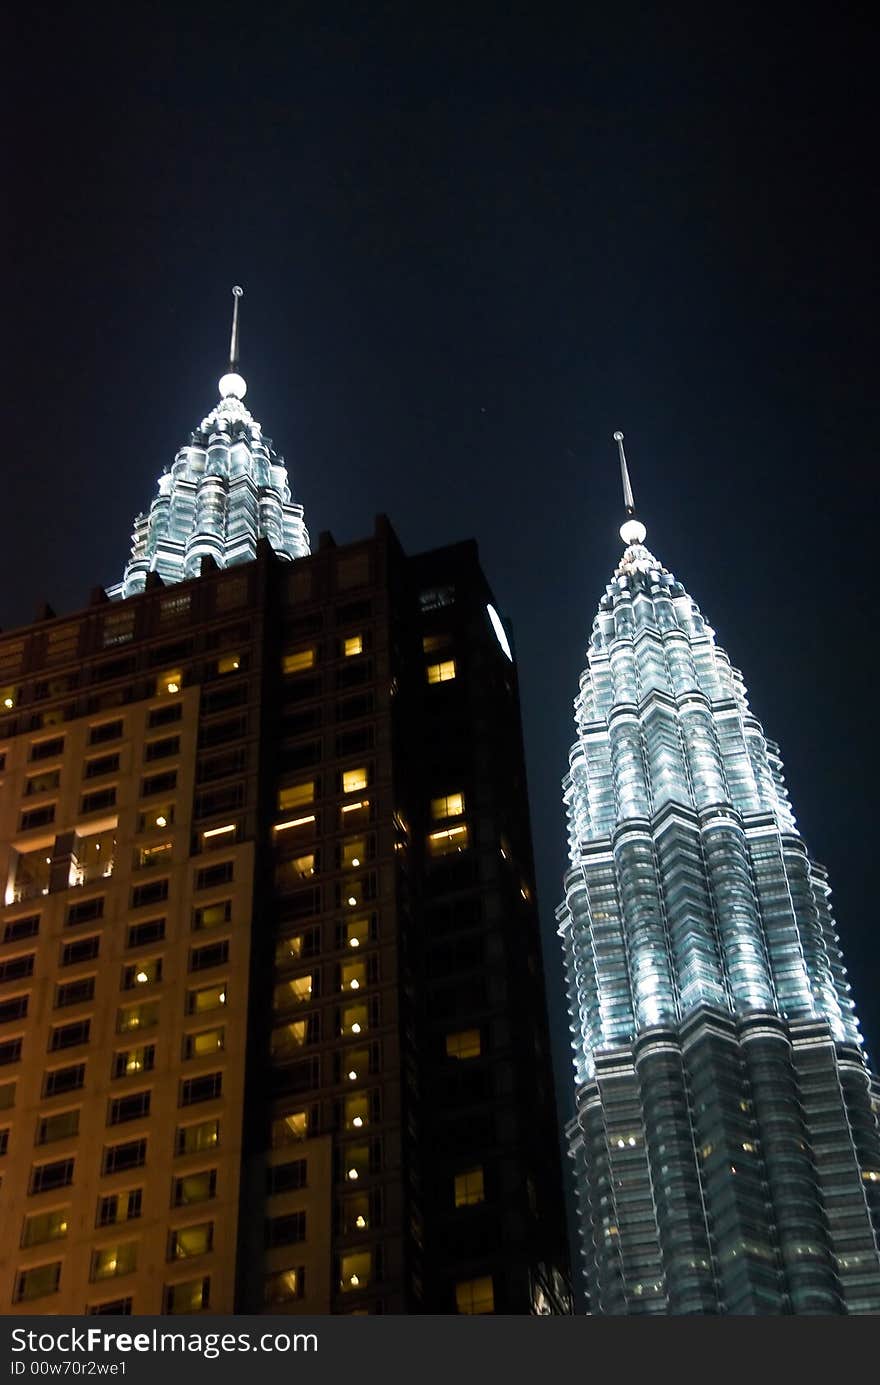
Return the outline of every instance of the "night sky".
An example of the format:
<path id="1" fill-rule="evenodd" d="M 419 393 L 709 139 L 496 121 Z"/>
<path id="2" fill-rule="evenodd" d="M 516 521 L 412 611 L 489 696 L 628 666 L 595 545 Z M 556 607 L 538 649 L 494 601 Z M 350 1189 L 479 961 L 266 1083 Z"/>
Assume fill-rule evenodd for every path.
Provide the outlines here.
<path id="1" fill-rule="evenodd" d="M 243 284 L 242 364 L 254 413 L 285 457 L 313 538 L 329 529 L 340 543 L 370 534 L 375 514 L 386 511 L 409 552 L 473 536 L 517 644 L 551 1006 L 560 1029 L 561 971 L 553 921 L 566 855 L 560 784 L 572 736 L 572 702 L 596 605 L 619 555 L 621 508 L 614 429 L 621 427 L 649 545 L 692 593 L 745 678 L 754 712 L 781 746 L 795 811 L 811 852 L 830 868 L 837 917 L 870 1052 L 880 1054 L 880 954 L 876 918 L 875 544 L 876 330 L 878 311 L 875 103 L 878 44 L 867 6 L 830 6 L 814 31 L 803 7 L 509 4 L 220 4 L 28 11 L 6 49 L 15 143 L 7 154 L 6 389 L 0 625 L 27 623 L 45 598 L 62 614 L 85 606 L 91 587 L 121 578 L 134 514 L 150 505 L 158 475 L 214 403 L 226 355 L 232 283 Z"/>

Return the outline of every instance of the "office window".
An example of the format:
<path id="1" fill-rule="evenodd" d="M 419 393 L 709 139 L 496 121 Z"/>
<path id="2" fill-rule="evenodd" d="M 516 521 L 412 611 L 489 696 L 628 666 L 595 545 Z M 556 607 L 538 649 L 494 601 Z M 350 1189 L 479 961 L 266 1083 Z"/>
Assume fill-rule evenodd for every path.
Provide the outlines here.
<path id="1" fill-rule="evenodd" d="M 470 843 L 469 829 L 465 823 L 428 833 L 428 850 L 431 857 L 436 858 L 460 852 L 466 849 Z"/>
<path id="2" fill-rule="evenodd" d="M 77 1064 L 51 1070 L 44 1074 L 42 1093 L 44 1097 L 54 1096 L 82 1088 L 85 1081 L 86 1063 Z"/>
<path id="3" fill-rule="evenodd" d="M 14 1293 L 14 1302 L 28 1301 L 57 1292 L 60 1284 L 61 1272 L 61 1261 L 30 1268 L 17 1272 Z"/>
<path id="4" fill-rule="evenodd" d="M 102 1166 L 102 1175 L 107 1175 L 146 1165 L 147 1142 L 144 1138 L 109 1146 L 105 1146 L 103 1151 Z"/>
<path id="5" fill-rule="evenodd" d="M 116 1029 L 118 1033 L 128 1033 L 134 1031 L 140 1031 L 153 1027 L 159 1023 L 160 1009 L 160 1001 L 156 999 L 120 1008 L 117 1012 Z"/>
<path id="6" fill-rule="evenodd" d="M 35 958 L 35 952 L 8 959 L 0 963 L 0 983 L 26 979 L 33 974 Z"/>
<path id="7" fill-rule="evenodd" d="M 29 1192 L 33 1194 L 49 1191 L 69 1186 L 73 1183 L 74 1167 L 74 1158 L 64 1159 L 32 1166 L 30 1175 Z"/>
<path id="8" fill-rule="evenodd" d="M 282 670 L 285 675 L 293 675 L 314 668 L 316 660 L 316 651 L 313 646 L 283 655 L 282 660 Z"/>
<path id="9" fill-rule="evenodd" d="M 204 930 L 231 921 L 232 905 L 231 900 L 225 900 L 193 910 L 192 927 L 194 931 Z"/>
<path id="10" fill-rule="evenodd" d="M 305 1291 L 305 1271 L 303 1266 L 281 1270 L 266 1276 L 264 1283 L 264 1301 L 266 1305 L 279 1304 L 302 1298 Z"/>
<path id="11" fill-rule="evenodd" d="M 114 1125 L 145 1117 L 149 1115 L 151 1103 L 151 1090 L 146 1090 L 111 1099 L 108 1104 L 107 1125 Z"/>
<path id="12" fill-rule="evenodd" d="M 213 1151 L 219 1143 L 220 1123 L 217 1117 L 205 1121 L 178 1127 L 175 1133 L 174 1151 L 177 1156 Z"/>
<path id="13" fill-rule="evenodd" d="M 288 811 L 311 804 L 315 798 L 315 781 L 313 780 L 281 788 L 278 795 L 278 807 L 280 811 Z"/>
<path id="14" fill-rule="evenodd" d="M 199 1014 L 223 1006 L 227 1003 L 227 984 L 224 980 L 209 986 L 187 991 L 186 1014 Z"/>
<path id="15" fill-rule="evenodd" d="M 87 1002 L 94 998 L 96 980 L 95 976 L 90 976 L 57 985 L 55 989 L 54 1007 L 59 1008 Z"/>
<path id="16" fill-rule="evenodd" d="M 142 1187 L 99 1198 L 96 1221 L 98 1227 L 117 1224 L 140 1218 L 142 1211 Z"/>
<path id="17" fill-rule="evenodd" d="M 85 1019 L 61 1026 L 53 1027 L 50 1032 L 49 1051 L 56 1051 L 89 1042 L 90 1034 L 90 1019 Z"/>
<path id="18" fill-rule="evenodd" d="M 216 1193 L 217 1169 L 210 1169 L 188 1174 L 174 1179 L 172 1187 L 172 1205 L 176 1207 L 192 1205 L 213 1199 Z"/>
<path id="19" fill-rule="evenodd" d="M 357 1291 L 368 1287 L 371 1282 L 373 1269 L 372 1252 L 368 1251 L 356 1251 L 342 1256 L 340 1262 L 340 1287 L 343 1292 Z"/>
<path id="20" fill-rule="evenodd" d="M 224 1050 L 225 1044 L 225 1028 L 221 1026 L 184 1036 L 183 1049 L 183 1055 L 185 1059 L 198 1058 L 214 1055 Z"/>
<path id="21" fill-rule="evenodd" d="M 85 938 L 78 939 L 74 942 L 62 945 L 60 960 L 60 965 L 64 967 L 73 965 L 97 958 L 100 951 L 101 935 L 92 935 Z"/>
<path id="22" fill-rule="evenodd" d="M 463 816 L 465 810 L 464 803 L 464 795 L 460 791 L 431 799 L 431 817 L 436 821 Z"/>
<path id="23" fill-rule="evenodd" d="M 35 1140 L 35 1145 L 41 1145 L 61 1139 L 72 1138 L 78 1134 L 80 1112 L 78 1108 L 69 1111 L 59 1112 L 39 1118 Z"/>
<path id="24" fill-rule="evenodd" d="M 368 785 L 368 780 L 367 769 L 364 767 L 344 771 L 342 775 L 342 789 L 345 794 L 356 792 L 366 789 Z"/>
<path id="25" fill-rule="evenodd" d="M 484 1200 L 484 1178 L 482 1166 L 478 1166 L 455 1176 L 454 1185 L 454 1200 L 456 1208 L 481 1204 Z"/>
<path id="26" fill-rule="evenodd" d="M 182 1314 L 190 1314 L 206 1310 L 210 1305 L 210 1276 L 203 1276 L 177 1284 L 165 1286 L 164 1297 L 164 1312 L 171 1315 Z"/>
<path id="27" fill-rule="evenodd" d="M 266 1219 L 266 1226 L 265 1230 L 266 1244 L 268 1248 L 303 1242 L 306 1238 L 306 1215 L 304 1211 L 299 1211 L 294 1213 Z"/>
<path id="28" fill-rule="evenodd" d="M 103 1247 L 91 1253 L 90 1280 L 94 1282 L 131 1273 L 137 1268 L 138 1242 L 128 1242 L 123 1244 Z"/>
<path id="29" fill-rule="evenodd" d="M 215 1072 L 184 1080 L 180 1084 L 178 1105 L 184 1106 L 218 1098 L 222 1092 L 222 1072 Z"/>
<path id="30" fill-rule="evenodd" d="M 162 957 L 132 963 L 124 967 L 122 978 L 122 989 L 127 990 L 158 983 L 162 980 L 163 962 Z"/>
<path id="31" fill-rule="evenodd" d="M 67 1235 L 68 1227 L 69 1207 L 42 1213 L 37 1213 L 25 1218 L 21 1241 L 22 1247 L 29 1247 L 63 1238 Z"/>
<path id="32" fill-rule="evenodd" d="M 5 925 L 3 941 L 7 943 L 22 940 L 39 934 L 40 915 L 32 915 L 14 920 Z"/>
<path id="33" fill-rule="evenodd" d="M 150 1044 L 115 1052 L 113 1057 L 112 1074 L 113 1078 L 117 1078 L 134 1075 L 138 1073 L 152 1071 L 155 1064 L 155 1044 Z"/>
<path id="34" fill-rule="evenodd" d="M 456 678 L 456 662 L 453 657 L 439 662 L 427 665 L 426 670 L 426 676 L 429 684 L 437 684 L 452 681 Z"/>
<path id="35" fill-rule="evenodd" d="M 484 1276 L 479 1278 L 458 1282 L 455 1286 L 456 1308 L 459 1314 L 473 1315 L 494 1313 L 494 1290 L 492 1276 Z"/>
<path id="36" fill-rule="evenodd" d="M 166 923 L 165 917 L 161 917 L 133 925 L 128 929 L 126 947 L 145 946 L 164 940 Z"/>
<path id="37" fill-rule="evenodd" d="M 449 1057 L 462 1060 L 479 1057 L 481 1053 L 481 1034 L 478 1028 L 446 1034 L 446 1053 Z"/>

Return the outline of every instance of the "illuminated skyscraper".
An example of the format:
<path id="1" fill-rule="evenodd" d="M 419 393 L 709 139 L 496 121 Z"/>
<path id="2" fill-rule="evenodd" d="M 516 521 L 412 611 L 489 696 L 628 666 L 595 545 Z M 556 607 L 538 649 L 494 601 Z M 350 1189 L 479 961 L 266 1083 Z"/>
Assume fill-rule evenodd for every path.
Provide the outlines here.
<path id="1" fill-rule="evenodd" d="M 645 546 L 646 528 L 636 518 L 620 433 L 618 439 L 627 518 L 620 531 L 626 549 L 599 605 L 575 707 L 576 735 L 564 784 L 570 859 L 558 920 L 565 953 L 578 1108 L 568 1133 L 577 1181 L 584 1269 L 592 1312 L 601 1314 L 868 1313 L 880 1311 L 880 1091 L 866 1063 L 831 909 L 826 873 L 809 855 L 794 822 L 778 752 L 750 710 L 743 681 L 685 589 Z"/>

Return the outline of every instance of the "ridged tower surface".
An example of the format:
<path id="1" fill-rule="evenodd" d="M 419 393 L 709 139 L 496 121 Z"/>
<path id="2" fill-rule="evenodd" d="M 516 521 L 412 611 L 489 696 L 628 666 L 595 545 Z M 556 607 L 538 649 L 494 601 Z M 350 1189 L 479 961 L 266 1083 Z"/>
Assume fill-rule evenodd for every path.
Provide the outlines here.
<path id="1" fill-rule="evenodd" d="M 309 553 L 309 536 L 304 523 L 303 506 L 292 501 L 286 465 L 242 401 L 248 386 L 237 370 L 237 313 L 233 328 L 233 349 L 228 372 L 219 382 L 220 400 L 177 454 L 173 466 L 158 479 L 158 491 L 148 513 L 136 516 L 130 557 L 121 582 L 107 590 L 112 598 L 128 597 L 144 590 L 147 574 L 155 570 L 167 584 L 199 576 L 203 556 L 210 556 L 221 568 L 255 559 L 258 540 L 265 537 L 279 556 L 291 560 Z"/>
<path id="2" fill-rule="evenodd" d="M 600 604 L 575 705 L 576 737 L 564 786 L 570 861 L 558 923 L 564 949 L 577 1089 L 577 1114 L 568 1131 L 576 1175 L 586 1284 L 593 1313 L 880 1313 L 880 1090 L 866 1063 L 831 907 L 826 872 L 807 854 L 788 801 L 779 753 L 750 710 L 743 681 L 685 589 L 644 546 L 640 539 L 628 545 Z"/>

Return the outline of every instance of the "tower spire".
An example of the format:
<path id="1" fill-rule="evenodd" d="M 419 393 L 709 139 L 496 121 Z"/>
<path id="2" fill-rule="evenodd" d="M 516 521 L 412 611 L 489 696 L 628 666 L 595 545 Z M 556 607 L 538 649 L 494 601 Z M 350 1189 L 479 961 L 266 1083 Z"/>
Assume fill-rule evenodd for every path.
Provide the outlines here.
<path id="1" fill-rule="evenodd" d="M 222 399 L 233 397 L 239 400 L 243 399 L 247 389 L 246 382 L 239 372 L 239 302 L 243 294 L 243 289 L 237 285 L 232 288 L 234 303 L 230 343 L 228 372 L 219 380 L 219 388 Z"/>
<path id="2" fill-rule="evenodd" d="M 618 430 L 614 432 L 613 437 L 618 446 L 624 505 L 627 518 L 620 529 L 620 537 L 626 545 L 643 544 L 646 537 L 646 528 L 635 516 L 635 504 L 624 449 L 624 433 Z"/>

